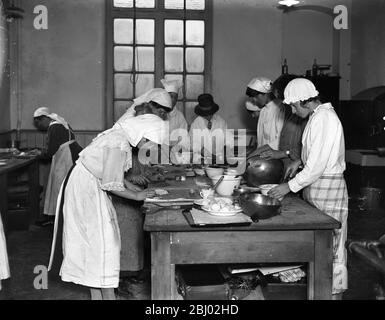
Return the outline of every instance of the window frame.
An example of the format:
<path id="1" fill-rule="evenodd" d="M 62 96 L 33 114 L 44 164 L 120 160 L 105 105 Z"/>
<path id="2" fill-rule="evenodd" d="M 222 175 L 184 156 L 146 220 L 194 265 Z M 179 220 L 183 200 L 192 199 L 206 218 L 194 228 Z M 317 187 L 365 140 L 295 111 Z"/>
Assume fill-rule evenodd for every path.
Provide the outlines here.
<path id="1" fill-rule="evenodd" d="M 213 0 L 205 0 L 205 10 L 164 9 L 164 0 L 155 0 L 155 8 L 137 8 L 137 9 L 122 7 L 114 7 L 113 0 L 106 0 L 106 53 L 105 106 L 105 127 L 110 128 L 114 123 L 114 59 L 114 19 L 118 18 L 145 19 L 154 19 L 154 38 L 154 81 L 155 87 L 161 86 L 160 81 L 164 74 L 182 74 L 184 78 L 186 74 L 204 74 L 204 92 L 211 92 L 212 84 L 212 54 L 213 14 Z M 165 45 L 164 40 L 164 19 L 193 20 L 205 20 L 205 42 L 203 46 L 189 46 L 184 43 L 181 45 Z M 184 68 L 183 72 L 164 72 L 164 51 L 165 47 L 184 47 L 184 55 L 183 60 Z M 186 48 L 190 47 L 205 48 L 204 63 L 204 71 L 200 73 L 186 72 Z M 185 105 L 185 103 L 198 100 L 186 99 L 185 85 L 183 87 L 183 100 L 179 100 Z M 186 28 L 184 28 L 184 42 L 186 34 Z M 153 73 L 151 72 L 139 72 L 142 73 Z"/>

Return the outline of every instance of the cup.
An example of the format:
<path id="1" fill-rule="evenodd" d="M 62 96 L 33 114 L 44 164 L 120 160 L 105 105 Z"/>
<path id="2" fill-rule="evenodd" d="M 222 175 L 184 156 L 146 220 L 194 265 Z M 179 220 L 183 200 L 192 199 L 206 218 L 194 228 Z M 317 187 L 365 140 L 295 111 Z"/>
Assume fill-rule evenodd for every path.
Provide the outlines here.
<path id="1" fill-rule="evenodd" d="M 214 190 L 212 189 L 202 189 L 200 192 L 200 196 L 204 199 L 206 199 L 214 195 Z"/>

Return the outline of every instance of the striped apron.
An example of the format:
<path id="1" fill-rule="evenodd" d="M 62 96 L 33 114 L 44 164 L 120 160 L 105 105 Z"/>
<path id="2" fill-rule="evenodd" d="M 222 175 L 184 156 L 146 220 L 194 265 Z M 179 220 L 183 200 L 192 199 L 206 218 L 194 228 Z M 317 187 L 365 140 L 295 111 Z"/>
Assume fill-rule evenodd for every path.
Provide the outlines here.
<path id="1" fill-rule="evenodd" d="M 348 198 L 348 194 L 346 184 L 343 175 L 323 175 L 314 183 L 304 189 L 303 196 L 306 201 L 326 214 L 337 220 L 341 223 L 341 228 L 333 230 L 333 277 L 332 294 L 338 294 L 344 292 L 348 287 L 347 260 L 347 252 L 345 248 L 345 244 L 347 237 Z"/>

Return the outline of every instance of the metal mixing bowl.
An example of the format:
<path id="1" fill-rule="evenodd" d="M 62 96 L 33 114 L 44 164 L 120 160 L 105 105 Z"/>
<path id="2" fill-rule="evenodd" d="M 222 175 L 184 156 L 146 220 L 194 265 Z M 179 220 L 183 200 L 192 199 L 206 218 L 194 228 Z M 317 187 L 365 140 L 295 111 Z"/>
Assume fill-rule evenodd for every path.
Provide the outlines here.
<path id="1" fill-rule="evenodd" d="M 257 187 L 263 184 L 275 184 L 280 183 L 283 177 L 284 171 L 284 166 L 282 161 L 277 159 L 267 160 L 262 159 L 257 156 L 250 158 L 247 162 L 247 166 L 245 174 L 245 179 L 249 186 Z"/>
<path id="2" fill-rule="evenodd" d="M 245 193 L 240 195 L 239 199 L 239 203 L 244 213 L 252 218 L 253 221 L 260 219 L 267 219 L 274 216 L 280 214 L 281 206 L 281 202 L 278 200 L 271 197 L 260 194 L 255 192 L 253 193 Z"/>

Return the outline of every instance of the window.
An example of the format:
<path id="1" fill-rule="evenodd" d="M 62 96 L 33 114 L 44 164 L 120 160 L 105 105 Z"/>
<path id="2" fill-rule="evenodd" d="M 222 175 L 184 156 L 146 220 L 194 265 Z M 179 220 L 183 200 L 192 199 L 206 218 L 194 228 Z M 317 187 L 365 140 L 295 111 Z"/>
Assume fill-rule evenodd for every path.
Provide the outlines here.
<path id="1" fill-rule="evenodd" d="M 108 26 L 107 83 L 107 126 L 111 126 L 132 104 L 134 99 L 150 89 L 156 87 L 161 87 L 160 78 L 183 80 L 184 85 L 180 91 L 178 103 L 176 107 L 182 111 L 190 124 L 195 117 L 194 110 L 199 94 L 210 91 L 211 43 L 211 21 L 212 1 L 204 0 L 108 0 Z"/>

